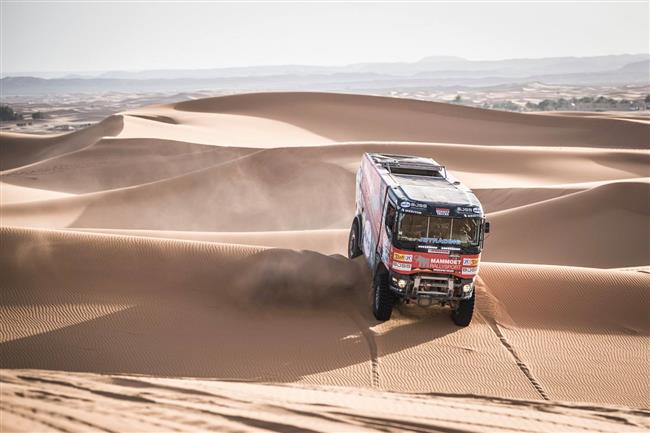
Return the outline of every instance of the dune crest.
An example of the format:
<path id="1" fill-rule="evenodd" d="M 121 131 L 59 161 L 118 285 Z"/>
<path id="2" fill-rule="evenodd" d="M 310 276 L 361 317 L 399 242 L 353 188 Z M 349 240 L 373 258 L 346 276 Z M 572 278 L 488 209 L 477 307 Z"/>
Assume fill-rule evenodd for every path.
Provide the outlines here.
<path id="1" fill-rule="evenodd" d="M 224 114 L 252 116 L 263 119 L 272 119 L 297 126 L 337 141 L 354 141 L 382 140 L 503 145 L 567 146 L 647 149 L 650 125 L 624 122 L 617 119 L 555 116 L 538 116 L 399 98 L 311 92 L 275 92 L 224 96 L 184 102 L 174 104 L 168 107 L 181 112 Z M 502 134 L 503 128 L 507 128 L 508 134 Z"/>
<path id="2" fill-rule="evenodd" d="M 113 115 L 97 124 L 85 129 L 66 134 L 50 136 L 36 136 L 24 134 L 4 132 L 0 133 L 0 171 L 3 171 L 20 167 L 77 151 L 89 146 L 104 136 L 117 136 L 123 128 L 123 116 Z"/>
<path id="3" fill-rule="evenodd" d="M 378 325 L 366 310 L 370 275 L 363 260 L 350 261 L 340 256 L 326 256 L 315 252 L 257 248 L 206 242 L 28 229 L 2 228 L 3 248 L 0 271 L 4 276 L 3 318 L 11 314 L 18 339 L 9 338 L 3 342 L 4 366 L 96 372 L 116 372 L 284 381 L 379 387 L 386 390 L 483 394 L 516 398 L 541 397 L 500 340 L 504 333 L 514 340 L 532 333 L 540 338 L 524 339 L 516 345 L 520 363 L 542 362 L 536 374 L 573 374 L 590 362 L 600 365 L 614 355 L 628 367 L 622 370 L 619 362 L 594 379 L 584 378 L 586 388 L 577 393 L 563 382 L 540 378 L 543 394 L 553 399 L 616 402 L 645 406 L 647 397 L 632 373 L 646 365 L 639 356 L 647 342 L 649 330 L 645 313 L 650 306 L 647 288 L 650 278 L 646 274 L 554 266 L 484 264 L 481 274 L 483 284 L 479 289 L 479 314 L 473 327 L 459 331 L 448 319 L 446 310 L 431 311 L 409 306 L 399 307 L 394 320 Z M 544 364 L 543 350 L 527 359 L 526 351 L 558 344 L 550 335 L 568 335 L 567 346 L 560 354 L 552 350 L 552 366 Z M 634 306 L 614 311 L 605 319 L 597 314 L 608 302 L 611 287 L 618 287 L 621 304 Z M 263 362 L 241 365 L 238 357 L 218 357 L 227 347 L 230 353 L 249 353 Z M 597 346 L 585 353 L 594 335 L 608 335 L 608 347 Z M 116 303 L 129 306 L 99 318 L 93 311 L 114 307 Z M 64 349 L 71 338 L 93 351 Z M 56 321 L 70 313 L 84 320 L 60 324 Z M 576 355 L 567 348 L 574 347 L 584 359 L 580 365 L 572 361 Z M 311 355 L 301 354 L 300 340 L 311 347 Z M 119 329 L 141 329 L 145 334 L 123 334 Z M 440 360 L 448 367 L 444 372 L 431 369 Z M 410 364 L 417 356 L 424 356 L 427 362 Z M 39 328 L 31 325 L 38 317 L 44 322 Z M 607 383 L 613 383 L 607 393 L 600 393 Z M 293 368 L 279 368 L 283 362 L 290 362 Z M 241 340 L 258 342 L 252 348 Z M 218 331 L 238 328 L 238 333 Z M 338 377 L 326 374 L 338 369 Z M 580 284 L 589 280 L 589 290 Z M 288 361 L 297 355 L 300 363 Z M 627 352 L 633 344 L 636 352 Z"/>

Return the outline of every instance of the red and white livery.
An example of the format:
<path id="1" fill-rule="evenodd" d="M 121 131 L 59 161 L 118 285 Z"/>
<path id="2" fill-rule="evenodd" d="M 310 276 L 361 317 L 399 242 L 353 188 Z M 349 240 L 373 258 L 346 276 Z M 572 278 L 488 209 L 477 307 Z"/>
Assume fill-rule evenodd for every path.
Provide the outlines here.
<path id="1" fill-rule="evenodd" d="M 489 224 L 485 218 L 481 204 L 471 191 L 433 159 L 414 156 L 367 153 L 362 158 L 356 181 L 356 212 L 350 232 L 348 254 L 350 258 L 364 255 L 373 271 L 373 312 L 378 320 L 389 320 L 394 305 L 398 302 L 417 302 L 420 306 L 447 305 L 452 308 L 452 319 L 460 326 L 467 326 L 471 320 L 475 300 L 474 284 L 478 271 L 485 234 L 489 232 Z"/>

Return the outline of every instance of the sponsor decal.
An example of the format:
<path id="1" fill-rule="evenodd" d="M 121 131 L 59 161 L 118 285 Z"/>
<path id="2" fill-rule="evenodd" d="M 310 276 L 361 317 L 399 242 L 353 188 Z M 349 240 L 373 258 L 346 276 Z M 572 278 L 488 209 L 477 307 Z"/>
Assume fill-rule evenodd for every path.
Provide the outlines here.
<path id="1" fill-rule="evenodd" d="M 417 241 L 425 243 L 434 243 L 448 245 L 458 245 L 462 244 L 460 240 L 451 239 L 435 238 L 421 238 Z"/>
<path id="2" fill-rule="evenodd" d="M 431 270 L 435 272 L 449 273 L 453 273 L 455 271 L 450 269 L 435 268 Z"/>
<path id="3" fill-rule="evenodd" d="M 411 264 L 409 263 L 392 262 L 392 268 L 396 270 L 406 271 L 410 271 L 411 269 Z"/>
<path id="4" fill-rule="evenodd" d="M 429 260 L 427 257 L 421 256 L 415 256 L 415 260 L 419 268 L 425 268 L 429 267 Z"/>
<path id="5" fill-rule="evenodd" d="M 449 250 L 437 249 L 428 249 L 428 251 L 426 252 L 433 254 L 442 254 L 447 255 L 450 253 Z"/>
<path id="6" fill-rule="evenodd" d="M 404 208 L 409 208 L 411 207 L 411 203 L 407 201 L 402 201 L 400 204 L 401 207 Z"/>
<path id="7" fill-rule="evenodd" d="M 461 261 L 457 259 L 443 258 L 432 258 L 431 261 L 431 265 L 433 266 L 439 264 L 456 265 L 460 265 Z"/>
<path id="8" fill-rule="evenodd" d="M 466 214 L 474 213 L 477 214 L 481 212 L 479 207 L 457 207 L 456 210 L 457 213 Z"/>
<path id="9" fill-rule="evenodd" d="M 477 274 L 478 272 L 478 267 L 467 267 L 469 268 L 463 267 L 462 270 L 462 274 L 471 275 Z"/>
<path id="10" fill-rule="evenodd" d="M 425 209 L 427 208 L 427 205 L 422 203 L 411 203 L 411 206 L 416 208 Z"/>
<path id="11" fill-rule="evenodd" d="M 403 209 L 402 211 L 406 213 L 408 213 L 420 215 L 422 214 L 422 212 L 418 210 L 410 209 Z"/>
<path id="12" fill-rule="evenodd" d="M 479 262 L 479 259 L 477 258 L 463 258 L 463 266 L 477 266 Z"/>
<path id="13" fill-rule="evenodd" d="M 436 215 L 443 216 L 449 216 L 450 214 L 450 209 L 448 208 L 435 208 Z"/>
<path id="14" fill-rule="evenodd" d="M 395 260 L 407 262 L 411 262 L 413 258 L 413 255 L 409 254 L 403 254 L 395 252 L 394 254 L 393 252 L 393 259 Z"/>

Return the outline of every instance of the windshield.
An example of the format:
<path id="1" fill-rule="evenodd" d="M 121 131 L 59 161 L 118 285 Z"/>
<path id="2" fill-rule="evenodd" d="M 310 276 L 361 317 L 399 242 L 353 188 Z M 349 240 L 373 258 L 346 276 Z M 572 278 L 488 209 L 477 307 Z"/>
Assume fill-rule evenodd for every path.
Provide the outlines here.
<path id="1" fill-rule="evenodd" d="M 416 242 L 452 245 L 477 245 L 479 240 L 479 235 L 481 220 L 480 218 L 445 218 L 413 214 L 401 213 L 399 217 L 398 236 L 398 240 Z"/>

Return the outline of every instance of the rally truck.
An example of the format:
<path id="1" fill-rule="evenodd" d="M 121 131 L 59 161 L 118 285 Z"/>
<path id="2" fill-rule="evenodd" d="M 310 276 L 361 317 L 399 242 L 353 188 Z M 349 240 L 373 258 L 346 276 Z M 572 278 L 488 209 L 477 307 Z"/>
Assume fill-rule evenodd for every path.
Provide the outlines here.
<path id="1" fill-rule="evenodd" d="M 413 156 L 372 153 L 364 153 L 356 179 L 356 212 L 349 235 L 348 254 L 350 258 L 364 255 L 373 273 L 372 306 L 374 316 L 381 321 L 389 320 L 396 303 L 414 303 L 423 307 L 438 305 L 451 307 L 453 322 L 459 326 L 468 326 L 472 320 L 475 298 L 475 282 L 479 269 L 480 256 L 485 236 L 489 231 L 489 225 L 479 201 L 471 191 L 433 159 Z"/>

